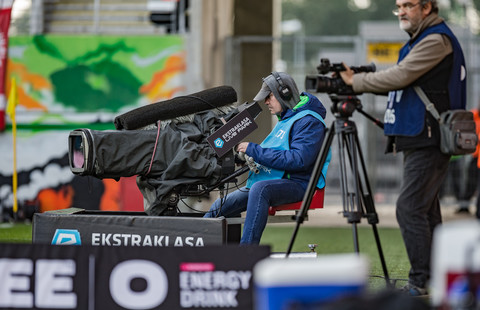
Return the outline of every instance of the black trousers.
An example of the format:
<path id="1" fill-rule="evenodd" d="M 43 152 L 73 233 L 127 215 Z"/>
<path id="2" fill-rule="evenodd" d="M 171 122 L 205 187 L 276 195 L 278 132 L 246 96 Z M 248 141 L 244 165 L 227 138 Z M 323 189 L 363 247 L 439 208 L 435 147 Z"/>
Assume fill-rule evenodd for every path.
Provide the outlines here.
<path id="1" fill-rule="evenodd" d="M 442 154 L 438 147 L 427 147 L 429 148 L 413 149 L 404 151 L 404 161 L 403 165 L 404 171 L 401 190 L 396 205 L 396 214 L 411 266 L 409 274 L 409 282 L 416 286 L 425 288 L 430 277 L 430 262 L 433 232 L 435 227 L 442 222 L 439 198 L 439 191 L 447 172 L 450 156 Z"/>

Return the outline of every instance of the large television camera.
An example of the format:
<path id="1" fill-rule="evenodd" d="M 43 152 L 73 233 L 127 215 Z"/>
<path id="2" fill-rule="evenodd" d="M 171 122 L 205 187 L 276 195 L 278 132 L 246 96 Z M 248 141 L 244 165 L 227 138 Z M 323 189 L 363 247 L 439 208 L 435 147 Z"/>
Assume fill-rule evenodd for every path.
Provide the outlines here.
<path id="1" fill-rule="evenodd" d="M 235 155 L 232 148 L 247 134 L 257 128 L 253 120 L 262 111 L 257 102 L 236 105 L 237 96 L 235 90 L 228 86 L 222 86 L 186 96 L 182 96 L 136 109 L 119 116 L 114 121 L 117 130 L 100 131 L 87 129 L 78 129 L 71 132 L 68 139 L 70 169 L 74 174 L 82 176 L 92 176 L 100 179 L 109 178 L 117 180 L 121 177 L 137 176 L 137 185 L 143 195 L 145 212 L 150 215 L 175 215 L 177 203 L 181 197 L 192 196 L 202 196 L 225 183 L 230 182 L 237 176 L 249 170 L 235 171 Z"/>

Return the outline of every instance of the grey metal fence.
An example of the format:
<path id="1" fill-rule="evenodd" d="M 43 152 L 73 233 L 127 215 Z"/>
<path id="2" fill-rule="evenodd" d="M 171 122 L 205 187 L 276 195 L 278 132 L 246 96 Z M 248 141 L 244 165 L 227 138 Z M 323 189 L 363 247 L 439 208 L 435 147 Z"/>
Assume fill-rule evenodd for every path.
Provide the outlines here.
<path id="1" fill-rule="evenodd" d="M 287 72 L 294 77 L 300 89 L 304 90 L 306 74 L 316 74 L 316 68 L 322 58 L 328 58 L 333 62 L 343 62 L 353 65 L 367 64 L 369 44 L 381 42 L 405 42 L 407 38 L 405 34 L 399 30 L 396 23 L 367 23 L 361 26 L 361 34 L 357 36 L 311 37 L 300 36 L 282 37 L 270 37 L 248 36 L 230 38 L 226 43 L 225 76 L 228 83 L 240 91 L 242 70 L 248 70 L 248 66 L 242 63 L 242 44 L 263 43 L 273 43 L 273 55 L 277 55 L 272 70 L 283 71 Z M 384 154 L 386 139 L 383 135 L 383 131 L 366 118 L 358 113 L 354 113 L 352 117 L 358 127 L 360 142 L 365 159 L 369 177 L 377 201 L 391 202 L 398 193 L 402 175 L 402 155 Z M 463 47 L 467 63 L 468 77 L 468 109 L 476 107 L 480 104 L 480 38 L 476 37 L 470 33 L 463 30 L 454 28 Z M 371 115 L 383 121 L 386 97 L 369 94 L 359 95 L 364 110 Z M 340 191 L 337 156 L 335 146 L 328 178 L 329 193 Z M 324 93 L 316 93 L 329 111 L 332 103 L 328 95 Z M 382 63 L 376 66 L 380 70 L 392 64 Z M 331 112 L 327 118 L 327 124 L 331 123 L 333 117 Z M 375 27 L 379 32 L 372 31 Z M 238 94 L 241 99 L 243 94 Z"/>

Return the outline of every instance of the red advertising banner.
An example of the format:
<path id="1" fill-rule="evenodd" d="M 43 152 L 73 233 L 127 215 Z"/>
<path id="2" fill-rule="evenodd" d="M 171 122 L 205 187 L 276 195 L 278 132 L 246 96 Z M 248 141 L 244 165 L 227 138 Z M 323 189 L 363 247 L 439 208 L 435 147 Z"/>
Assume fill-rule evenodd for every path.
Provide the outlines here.
<path id="1" fill-rule="evenodd" d="M 12 6 L 13 0 L 11 1 L 2 1 L 0 9 L 0 131 L 3 131 L 5 128 L 5 118 L 6 100 L 5 87 L 6 83 L 5 81 L 7 60 L 8 50 L 8 32 L 10 24 Z"/>

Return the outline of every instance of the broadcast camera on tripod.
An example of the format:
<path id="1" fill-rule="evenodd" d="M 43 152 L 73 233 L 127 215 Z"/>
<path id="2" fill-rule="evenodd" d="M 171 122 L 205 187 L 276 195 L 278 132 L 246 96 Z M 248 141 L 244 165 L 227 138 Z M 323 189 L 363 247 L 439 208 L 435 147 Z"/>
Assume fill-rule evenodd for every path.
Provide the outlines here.
<path id="1" fill-rule="evenodd" d="M 308 75 L 305 82 L 307 91 L 328 93 L 332 102 L 331 111 L 336 117 L 328 131 L 317 159 L 300 210 L 296 216 L 296 226 L 286 255 L 291 252 L 300 224 L 304 221 L 313 197 L 315 186 L 321 174 L 321 169 L 325 162 L 335 136 L 337 137 L 340 165 L 340 183 L 342 195 L 343 215 L 352 226 L 354 247 L 355 252 L 359 252 L 357 225 L 364 217 L 372 227 L 387 286 L 391 285 L 376 225 L 378 221 L 378 216 L 375 209 L 372 191 L 369 182 L 363 155 L 360 147 L 357 129 L 355 124 L 350 118 L 355 111 L 359 111 L 377 125 L 383 129 L 383 124 L 363 111 L 361 103 L 352 88 L 344 83 L 339 74 L 346 69 L 341 63 L 333 64 L 327 59 L 321 59 L 321 64 L 317 67 L 318 75 Z M 354 72 L 374 72 L 376 67 L 372 64 L 367 66 L 351 67 Z M 325 76 L 331 72 L 331 77 Z"/>

